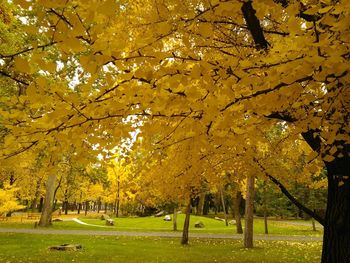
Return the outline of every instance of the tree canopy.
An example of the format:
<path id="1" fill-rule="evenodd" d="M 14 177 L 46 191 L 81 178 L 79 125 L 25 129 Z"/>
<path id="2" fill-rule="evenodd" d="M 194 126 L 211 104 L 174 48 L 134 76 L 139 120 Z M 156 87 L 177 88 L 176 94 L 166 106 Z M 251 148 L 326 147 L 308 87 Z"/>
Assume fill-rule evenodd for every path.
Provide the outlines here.
<path id="1" fill-rule="evenodd" d="M 183 185 L 200 184 L 199 178 L 219 162 L 221 170 L 230 170 L 241 161 L 233 157 L 243 155 L 252 160 L 256 160 L 257 147 L 267 143 L 266 132 L 276 125 L 281 125 L 293 135 L 291 141 L 304 140 L 310 147 L 306 162 L 324 163 L 328 173 L 329 196 L 326 229 L 345 227 L 350 217 L 342 207 L 349 194 L 350 133 L 349 114 L 350 93 L 349 89 L 350 3 L 344 0 L 272 0 L 254 1 L 250 0 L 204 1 L 197 0 L 101 1 L 39 1 L 15 0 L 1 5 L 0 30 L 4 32 L 0 52 L 1 89 L 13 90 L 0 98 L 2 146 L 1 155 L 3 160 L 29 150 L 37 154 L 45 149 L 53 164 L 63 158 L 63 154 L 74 145 L 75 157 L 79 162 L 85 163 L 88 155 L 95 151 L 106 157 L 113 155 L 117 146 L 130 151 L 139 136 L 145 149 L 161 160 L 170 162 L 176 173 L 187 173 L 189 179 Z"/>

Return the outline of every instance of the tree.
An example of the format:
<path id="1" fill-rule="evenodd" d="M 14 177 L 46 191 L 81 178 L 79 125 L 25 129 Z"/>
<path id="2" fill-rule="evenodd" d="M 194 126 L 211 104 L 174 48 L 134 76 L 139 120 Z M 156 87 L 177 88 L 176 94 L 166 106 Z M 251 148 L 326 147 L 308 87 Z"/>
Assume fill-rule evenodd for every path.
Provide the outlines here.
<path id="1" fill-rule="evenodd" d="M 24 208 L 25 206 L 19 204 L 17 199 L 16 196 L 16 192 L 20 189 L 9 185 L 4 185 L 4 187 L 0 189 L 0 214 L 2 215 L 6 215 L 11 212 Z"/>
<path id="2" fill-rule="evenodd" d="M 254 132 L 258 129 L 264 130 L 273 122 L 287 122 L 286 127 L 301 135 L 315 153 L 322 159 L 327 170 L 328 196 L 322 262 L 345 261 L 350 256 L 347 201 L 350 190 L 349 171 L 349 91 L 346 87 L 349 83 L 348 27 L 349 1 L 295 1 L 291 0 L 237 1 L 203 1 L 195 0 L 158 2 L 144 1 L 141 9 L 137 1 L 122 2 L 104 1 L 93 4 L 78 0 L 73 3 L 52 1 L 38 2 L 13 1 L 23 7 L 17 15 L 41 19 L 28 19 L 29 26 L 24 31 L 29 35 L 32 30 L 37 34 L 39 27 L 43 36 L 23 44 L 20 49 L 1 54 L 6 73 L 2 78 L 27 77 L 17 85 L 26 85 L 26 94 L 3 101 L 11 111 L 6 111 L 1 122 L 10 131 L 5 138 L 2 156 L 9 157 L 34 147 L 45 145 L 56 150 L 51 153 L 57 160 L 57 148 L 65 148 L 73 140 L 99 146 L 100 150 L 117 145 L 121 138 L 135 129 L 135 123 L 124 121 L 130 115 L 141 124 L 144 138 L 158 133 L 161 147 L 195 138 L 194 152 L 208 153 L 219 147 L 238 152 L 247 152 L 254 157 L 253 147 L 259 140 Z M 71 83 L 74 75 L 80 76 L 80 83 Z M 250 145 L 243 147 L 239 143 L 250 138 Z M 78 154 L 83 153 L 82 147 L 77 147 Z M 27 15 L 23 10 L 31 10 Z M 61 66 L 54 65 L 57 60 Z"/>

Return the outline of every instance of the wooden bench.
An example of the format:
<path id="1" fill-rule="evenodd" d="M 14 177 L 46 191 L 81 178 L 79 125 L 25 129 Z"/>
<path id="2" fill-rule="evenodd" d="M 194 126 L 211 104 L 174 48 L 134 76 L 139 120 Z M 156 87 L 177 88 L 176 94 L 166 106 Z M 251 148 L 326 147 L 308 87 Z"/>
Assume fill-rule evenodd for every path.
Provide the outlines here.
<path id="1" fill-rule="evenodd" d="M 0 217 L 0 221 L 8 221 L 8 217 L 5 215 L 6 216 L 2 215 Z"/>
<path id="2" fill-rule="evenodd" d="M 40 213 L 28 213 L 27 215 L 27 219 L 36 220 L 36 219 L 40 219 Z"/>

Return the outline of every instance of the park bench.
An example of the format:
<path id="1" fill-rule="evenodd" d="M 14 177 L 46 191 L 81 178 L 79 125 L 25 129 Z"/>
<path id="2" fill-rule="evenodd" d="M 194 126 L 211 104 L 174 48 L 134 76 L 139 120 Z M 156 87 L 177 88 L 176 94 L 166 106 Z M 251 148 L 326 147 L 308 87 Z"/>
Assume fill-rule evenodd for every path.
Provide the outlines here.
<path id="1" fill-rule="evenodd" d="M 0 215 L 0 221 L 7 221 L 8 219 L 9 218 L 5 215 Z"/>
<path id="2" fill-rule="evenodd" d="M 40 218 L 40 213 L 28 213 L 27 215 L 27 219 L 35 220 Z"/>

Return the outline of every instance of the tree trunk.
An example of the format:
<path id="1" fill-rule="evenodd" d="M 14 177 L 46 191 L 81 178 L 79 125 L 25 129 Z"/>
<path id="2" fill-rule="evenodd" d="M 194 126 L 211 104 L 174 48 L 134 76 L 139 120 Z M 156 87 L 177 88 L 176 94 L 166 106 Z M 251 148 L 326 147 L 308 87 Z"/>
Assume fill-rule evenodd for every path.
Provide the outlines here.
<path id="1" fill-rule="evenodd" d="M 83 204 L 79 203 L 78 205 L 78 209 L 77 214 L 80 214 L 81 206 Z"/>
<path id="2" fill-rule="evenodd" d="M 243 230 L 241 220 L 240 206 L 242 198 L 242 196 L 241 191 L 237 190 L 236 195 L 236 196 L 233 200 L 233 204 L 234 216 L 236 223 L 236 230 L 237 234 L 242 234 L 243 232 Z"/>
<path id="3" fill-rule="evenodd" d="M 267 204 L 266 187 L 266 183 L 265 181 L 263 188 L 263 205 L 264 221 L 264 231 L 265 229 L 264 233 L 267 234 L 268 234 L 268 229 L 267 212 Z"/>
<path id="4" fill-rule="evenodd" d="M 63 208 L 64 210 L 64 214 L 67 215 L 68 213 L 68 191 L 66 188 L 64 195 L 64 204 L 63 202 L 64 208 Z"/>
<path id="5" fill-rule="evenodd" d="M 42 178 L 38 178 L 36 182 L 36 184 L 34 198 L 32 201 L 31 209 L 33 213 L 37 207 L 37 205 L 40 193 L 40 189 Z"/>
<path id="6" fill-rule="evenodd" d="M 191 200 L 190 200 L 186 208 L 186 211 L 184 224 L 182 236 L 181 243 L 183 245 L 188 245 L 189 239 L 189 235 L 188 237 L 189 231 L 190 220 L 191 204 Z"/>
<path id="7" fill-rule="evenodd" d="M 120 207 L 119 194 L 118 197 L 116 204 L 116 217 L 119 217 L 119 211 Z"/>
<path id="8" fill-rule="evenodd" d="M 203 211 L 205 198 L 205 192 L 201 192 L 199 196 L 199 198 L 198 207 L 196 213 L 197 211 L 196 215 L 203 215 Z"/>
<path id="9" fill-rule="evenodd" d="M 316 226 L 314 218 L 311 218 L 312 222 L 312 227 L 313 231 L 316 231 Z"/>
<path id="10" fill-rule="evenodd" d="M 120 183 L 119 176 L 118 174 L 118 178 L 117 187 L 118 187 L 117 191 L 117 195 L 116 210 L 116 217 L 119 217 L 120 199 Z"/>
<path id="11" fill-rule="evenodd" d="M 44 198 L 42 197 L 40 197 L 39 208 L 38 206 L 38 211 L 41 213 L 43 209 Z"/>
<path id="12" fill-rule="evenodd" d="M 105 212 L 103 213 L 107 214 L 108 210 L 108 204 L 109 203 L 105 202 Z"/>
<path id="13" fill-rule="evenodd" d="M 177 231 L 177 208 L 178 207 L 174 206 L 173 219 L 173 231 Z"/>
<path id="14" fill-rule="evenodd" d="M 39 226 L 47 227 L 51 224 L 51 220 L 53 208 L 53 202 L 55 187 L 56 174 L 52 175 L 49 175 L 48 178 L 46 185 L 46 191 L 44 204 L 39 223 Z"/>
<path id="15" fill-rule="evenodd" d="M 224 217 L 225 221 L 225 225 L 228 226 L 227 214 L 226 209 L 224 198 L 223 190 L 222 188 L 220 189 L 221 201 L 223 208 Z"/>
<path id="16" fill-rule="evenodd" d="M 98 198 L 97 203 L 97 212 L 100 213 L 101 207 L 101 202 L 102 204 L 101 199 L 102 198 Z"/>
<path id="17" fill-rule="evenodd" d="M 89 205 L 89 201 L 85 201 L 85 217 L 87 214 L 88 210 L 89 206 L 88 208 Z"/>
<path id="18" fill-rule="evenodd" d="M 324 230 L 322 256 L 321 263 L 335 263 L 349 262 L 350 256 L 350 182 L 349 178 L 350 174 L 350 145 L 342 141 L 334 141 L 332 145 L 338 147 L 338 151 L 343 154 L 343 157 L 336 157 L 333 161 L 325 163 L 327 169 L 328 189 L 326 214 L 323 222 Z M 302 133 L 302 135 L 306 141 L 314 151 L 320 153 L 322 141 L 319 137 L 315 136 L 315 131 L 311 129 L 306 132 Z"/>
<path id="19" fill-rule="evenodd" d="M 248 175 L 247 182 L 246 204 L 245 209 L 245 219 L 244 240 L 244 244 L 245 248 L 253 248 L 253 220 L 254 200 L 254 183 L 255 179 L 253 175 Z"/>
<path id="20" fill-rule="evenodd" d="M 343 173 L 337 169 L 342 165 L 337 165 L 338 160 L 334 160 L 333 165 L 327 165 L 328 175 L 328 196 L 324 230 L 322 257 L 322 263 L 345 262 L 349 262 L 350 256 L 350 191 L 349 170 Z"/>

